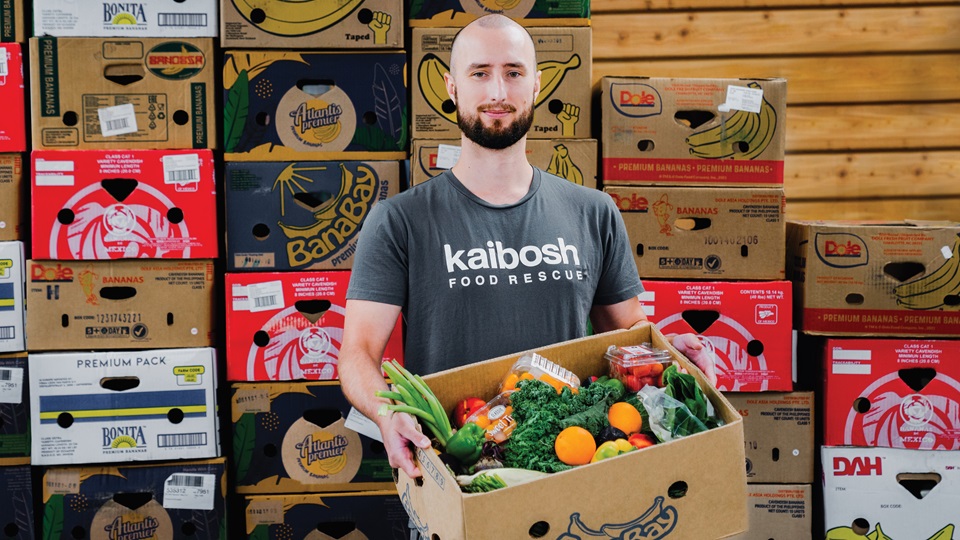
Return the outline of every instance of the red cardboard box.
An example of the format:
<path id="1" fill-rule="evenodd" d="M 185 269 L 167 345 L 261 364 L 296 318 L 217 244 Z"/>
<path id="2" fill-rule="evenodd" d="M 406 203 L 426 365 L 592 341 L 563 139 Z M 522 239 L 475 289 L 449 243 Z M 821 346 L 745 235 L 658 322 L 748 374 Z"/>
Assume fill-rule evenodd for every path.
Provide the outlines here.
<path id="1" fill-rule="evenodd" d="M 719 390 L 724 391 L 745 392 L 768 391 L 792 391 L 792 371 L 791 283 L 783 281 L 759 282 L 704 282 L 652 281 L 644 280 L 645 292 L 639 296 L 648 318 L 663 334 L 693 333 L 703 338 L 704 345 L 715 355 Z"/>
<path id="2" fill-rule="evenodd" d="M 216 258 L 218 254 L 215 184 L 212 152 L 208 150 L 135 150 L 115 151 L 93 150 L 43 151 L 32 152 L 32 246 L 36 259 L 93 260 L 128 258 L 165 258 L 169 259 Z"/>
<path id="3" fill-rule="evenodd" d="M 935 450 L 960 450 L 960 341 L 897 339 L 827 339 L 825 345 L 824 364 L 824 444 L 830 446 L 859 446 Z"/>
<path id="4" fill-rule="evenodd" d="M 0 43 L 0 101 L 3 105 L 0 115 L 0 152 L 21 152 L 26 150 L 26 118 L 25 113 L 26 103 L 24 91 L 23 60 L 20 43 Z"/>
<path id="5" fill-rule="evenodd" d="M 225 274 L 228 297 L 226 316 L 227 342 L 227 379 L 233 381 L 330 380 L 338 378 L 337 360 L 342 339 L 347 287 L 350 276 L 350 271 L 322 271 L 318 272 L 300 272 Z M 383 360 L 404 361 L 400 318 L 386 347 Z"/>

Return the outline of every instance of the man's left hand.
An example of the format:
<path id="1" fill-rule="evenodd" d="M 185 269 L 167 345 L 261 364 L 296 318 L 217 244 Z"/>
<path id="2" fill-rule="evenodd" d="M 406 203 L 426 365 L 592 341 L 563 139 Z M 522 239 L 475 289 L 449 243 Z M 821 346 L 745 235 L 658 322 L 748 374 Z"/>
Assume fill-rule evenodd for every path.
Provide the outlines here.
<path id="1" fill-rule="evenodd" d="M 716 387 L 717 379 L 713 355 L 706 349 L 700 340 L 695 334 L 689 333 L 685 334 L 678 334 L 672 338 L 672 344 L 679 352 L 685 356 L 703 372 L 710 384 Z"/>

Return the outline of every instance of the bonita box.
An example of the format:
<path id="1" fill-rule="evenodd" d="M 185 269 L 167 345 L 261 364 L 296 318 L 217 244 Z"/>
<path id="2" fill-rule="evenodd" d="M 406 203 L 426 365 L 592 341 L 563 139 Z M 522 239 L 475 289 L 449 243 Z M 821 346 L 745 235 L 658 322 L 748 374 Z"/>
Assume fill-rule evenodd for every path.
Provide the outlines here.
<path id="1" fill-rule="evenodd" d="M 217 9 L 217 0 L 140 0 L 136 2 L 85 2 L 81 0 L 33 0 L 34 35 L 38 36 L 79 37 L 217 37 L 218 24 Z"/>

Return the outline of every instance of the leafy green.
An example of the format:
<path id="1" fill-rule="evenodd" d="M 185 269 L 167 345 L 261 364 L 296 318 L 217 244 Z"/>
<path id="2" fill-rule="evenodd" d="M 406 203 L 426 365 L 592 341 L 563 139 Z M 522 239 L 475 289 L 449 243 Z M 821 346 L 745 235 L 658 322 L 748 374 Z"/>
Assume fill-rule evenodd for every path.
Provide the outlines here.
<path id="1" fill-rule="evenodd" d="M 229 90 L 224 108 L 224 151 L 229 153 L 237 149 L 245 128 L 249 107 L 249 83 L 247 71 L 243 69 L 238 75 L 237 79 Z"/>
<path id="2" fill-rule="evenodd" d="M 64 495 L 59 494 L 55 494 L 50 496 L 44 506 L 43 521 L 42 525 L 43 529 L 43 536 L 44 540 L 60 539 L 63 529 L 64 507 Z"/>
<path id="3" fill-rule="evenodd" d="M 258 524 L 248 536 L 248 540 L 269 540 L 269 525 L 265 524 Z"/>
<path id="4" fill-rule="evenodd" d="M 706 398 L 693 375 L 681 373 L 675 364 L 671 364 L 663 373 L 664 389 L 667 395 L 686 405 L 692 415 L 705 424 L 708 418 Z"/>
<path id="5" fill-rule="evenodd" d="M 234 461 L 236 469 L 236 480 L 242 481 L 248 472 L 251 462 L 256 442 L 256 422 L 254 413 L 243 413 L 234 426 L 233 447 L 234 457 Z"/>

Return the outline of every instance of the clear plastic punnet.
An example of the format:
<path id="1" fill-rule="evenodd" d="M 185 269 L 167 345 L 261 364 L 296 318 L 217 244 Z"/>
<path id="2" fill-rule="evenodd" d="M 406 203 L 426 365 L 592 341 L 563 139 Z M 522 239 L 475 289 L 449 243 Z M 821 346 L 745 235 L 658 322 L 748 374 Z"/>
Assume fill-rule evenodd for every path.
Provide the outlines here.
<path id="1" fill-rule="evenodd" d="M 465 421 L 475 423 L 486 431 L 485 436 L 486 440 L 491 440 L 499 444 L 507 440 L 516 426 L 516 422 L 512 416 L 513 409 L 510 399 L 510 392 L 500 394 L 469 416 Z"/>
<path id="2" fill-rule="evenodd" d="M 575 390 L 580 387 L 580 380 L 575 374 L 553 362 L 536 353 L 527 353 L 514 363 L 510 371 L 506 376 L 500 386 L 500 392 L 511 392 L 515 390 L 518 382 L 527 379 L 537 379 L 555 388 L 559 394 L 565 386 Z"/>
<path id="3" fill-rule="evenodd" d="M 618 379 L 622 382 L 628 392 L 635 393 L 647 385 L 658 387 L 662 387 L 661 374 L 671 364 L 672 360 L 668 352 L 654 347 L 647 343 L 639 345 L 621 347 L 610 346 L 604 356 L 609 363 L 609 377 Z"/>

